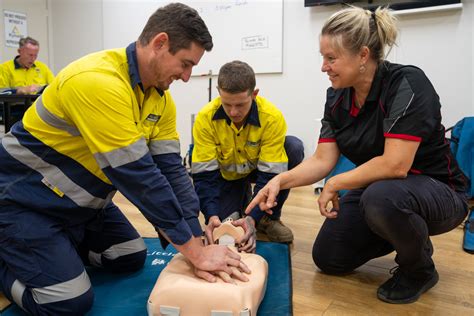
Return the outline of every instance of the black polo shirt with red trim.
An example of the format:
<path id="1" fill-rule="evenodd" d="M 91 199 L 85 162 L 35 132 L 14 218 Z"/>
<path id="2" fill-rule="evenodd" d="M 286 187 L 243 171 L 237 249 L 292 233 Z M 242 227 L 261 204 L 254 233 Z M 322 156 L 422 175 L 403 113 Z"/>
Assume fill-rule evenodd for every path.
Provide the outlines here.
<path id="1" fill-rule="evenodd" d="M 355 96 L 353 88 L 334 89 L 330 87 L 327 91 L 327 97 L 319 142 L 336 142 L 342 154 L 355 164 L 360 165 L 377 156 L 381 156 L 384 151 L 385 138 L 396 138 L 421 142 L 409 173 L 427 175 L 448 184 L 457 191 L 464 192 L 467 188 L 467 181 L 450 150 L 449 144 L 445 137 L 445 130 L 441 122 L 441 117 L 439 97 L 431 83 L 422 70 L 416 67 L 383 62 L 378 66 L 370 91 L 361 110 L 355 106 Z"/>

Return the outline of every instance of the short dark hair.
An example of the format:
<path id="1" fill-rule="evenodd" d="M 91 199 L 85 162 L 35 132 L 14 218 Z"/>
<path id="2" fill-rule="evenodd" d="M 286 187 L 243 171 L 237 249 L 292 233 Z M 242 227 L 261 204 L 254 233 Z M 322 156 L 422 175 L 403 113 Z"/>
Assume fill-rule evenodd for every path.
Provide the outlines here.
<path id="1" fill-rule="evenodd" d="M 159 33 L 164 32 L 168 34 L 170 48 L 169 50 L 172 55 L 181 49 L 186 49 L 190 48 L 192 42 L 195 42 L 201 46 L 207 51 L 211 50 L 213 46 L 212 37 L 209 32 L 207 27 L 202 19 L 196 10 L 186 5 L 179 3 L 172 3 L 160 8 L 151 15 L 138 40 L 141 45 L 145 46 Z"/>
<path id="2" fill-rule="evenodd" d="M 35 46 L 39 46 L 39 42 L 36 40 L 30 37 L 24 37 L 26 38 L 21 38 L 19 41 L 19 48 L 21 48 L 27 44 L 31 44 Z"/>
<path id="3" fill-rule="evenodd" d="M 255 74 L 252 68 L 246 63 L 241 61 L 235 60 L 236 61 L 229 62 L 225 64 L 220 68 L 218 78 L 218 88 L 223 90 L 229 93 L 239 93 L 247 91 L 251 93 L 254 91 L 256 84 Z"/>

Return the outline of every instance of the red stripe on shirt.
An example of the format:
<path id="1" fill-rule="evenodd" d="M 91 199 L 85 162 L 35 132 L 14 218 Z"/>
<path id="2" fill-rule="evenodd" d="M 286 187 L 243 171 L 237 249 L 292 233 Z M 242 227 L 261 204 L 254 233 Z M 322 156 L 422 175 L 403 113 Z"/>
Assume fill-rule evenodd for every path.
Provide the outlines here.
<path id="1" fill-rule="evenodd" d="M 407 140 L 421 142 L 422 140 L 422 138 L 420 137 L 410 135 L 402 134 L 384 133 L 384 137 L 389 138 L 394 138 Z"/>
<path id="2" fill-rule="evenodd" d="M 385 116 L 386 114 L 386 112 L 384 107 L 380 99 L 379 100 L 379 105 L 384 114 Z"/>
<path id="3" fill-rule="evenodd" d="M 451 165 L 451 158 L 449 154 L 446 154 L 444 155 L 447 161 L 448 177 L 448 184 L 454 191 L 456 188 L 456 187 L 454 183 L 454 179 L 452 170 Z M 445 137 L 444 139 L 444 143 L 450 146 L 449 142 L 448 141 Z M 463 181 L 467 186 L 467 181 L 464 175 L 462 177 L 464 181 Z M 455 156 L 452 157 L 455 158 Z"/>
<path id="4" fill-rule="evenodd" d="M 455 186 L 453 182 L 452 171 L 451 164 L 451 160 L 449 156 L 450 155 L 445 154 L 445 156 L 447 160 L 448 178 L 448 184 L 454 191 L 455 187 Z"/>
<path id="5" fill-rule="evenodd" d="M 349 112 L 352 117 L 357 117 L 359 113 L 360 110 L 357 106 L 356 108 L 355 101 L 355 91 L 352 97 L 351 107 L 350 112 Z"/>
<path id="6" fill-rule="evenodd" d="M 336 142 L 336 139 L 334 138 L 320 138 L 318 142 L 319 143 L 323 143 Z"/>
<path id="7" fill-rule="evenodd" d="M 360 109 L 358 108 L 354 105 L 352 105 L 350 111 L 350 115 L 353 117 L 357 117 L 359 113 Z"/>

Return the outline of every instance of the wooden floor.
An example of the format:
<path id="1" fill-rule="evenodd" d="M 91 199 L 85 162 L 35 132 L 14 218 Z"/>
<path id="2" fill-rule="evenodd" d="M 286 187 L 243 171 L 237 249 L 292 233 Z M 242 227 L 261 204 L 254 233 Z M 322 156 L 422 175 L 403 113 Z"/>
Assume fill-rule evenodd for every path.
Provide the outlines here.
<path id="1" fill-rule="evenodd" d="M 421 297 L 417 303 L 402 305 L 394 305 L 381 302 L 377 299 L 376 294 L 377 287 L 389 277 L 389 269 L 395 266 L 393 254 L 373 260 L 348 276 L 340 277 L 329 276 L 321 273 L 315 266 L 311 256 L 313 241 L 323 221 L 318 211 L 316 202 L 317 196 L 313 194 L 313 188 L 308 186 L 292 190 L 283 210 L 282 220 L 293 230 L 296 239 L 291 247 L 293 282 L 293 310 L 295 316 L 321 315 L 474 315 L 474 256 L 463 251 L 461 247 L 463 230 L 461 226 L 446 234 L 438 236 L 432 238 L 435 249 L 434 258 L 440 277 L 439 283 L 432 289 Z M 156 236 L 154 229 L 132 205 L 118 194 L 114 200 L 136 227 L 143 236 Z M 0 294 L 0 307 L 8 303 Z"/>

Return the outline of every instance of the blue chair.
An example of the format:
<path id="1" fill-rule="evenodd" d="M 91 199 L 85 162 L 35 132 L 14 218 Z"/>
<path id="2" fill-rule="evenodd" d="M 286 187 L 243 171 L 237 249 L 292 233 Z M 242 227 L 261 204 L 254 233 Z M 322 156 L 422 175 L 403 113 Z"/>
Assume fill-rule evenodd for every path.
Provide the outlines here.
<path id="1" fill-rule="evenodd" d="M 349 159 L 342 155 L 340 155 L 339 159 L 335 167 L 334 168 L 325 179 L 325 181 L 338 174 L 349 171 L 355 168 L 355 164 L 350 161 Z M 348 190 L 341 190 L 340 189 L 339 194 L 340 197 L 344 195 Z"/>
<path id="2" fill-rule="evenodd" d="M 451 132 L 450 145 L 453 153 L 460 167 L 469 180 L 470 187 L 468 192 L 470 199 L 469 204 L 471 209 L 465 223 L 464 230 L 463 249 L 469 253 L 474 254 L 474 186 L 472 182 L 474 178 L 474 117 L 465 117 L 459 121 L 452 127 L 446 130 Z"/>

